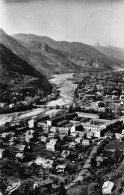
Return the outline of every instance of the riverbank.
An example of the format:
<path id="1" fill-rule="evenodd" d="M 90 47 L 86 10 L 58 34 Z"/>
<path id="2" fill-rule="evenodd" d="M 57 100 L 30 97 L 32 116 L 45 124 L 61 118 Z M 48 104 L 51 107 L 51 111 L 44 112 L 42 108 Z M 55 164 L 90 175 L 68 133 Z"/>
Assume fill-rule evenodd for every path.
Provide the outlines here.
<path id="1" fill-rule="evenodd" d="M 60 95 L 59 99 L 51 101 L 49 101 L 46 105 L 46 109 L 42 108 L 42 107 L 26 111 L 17 112 L 6 114 L 1 114 L 0 117 L 0 126 L 4 125 L 7 122 L 14 122 L 25 119 L 29 117 L 31 117 L 29 118 L 35 117 L 39 114 L 43 113 L 44 111 L 45 115 L 46 115 L 53 112 L 54 110 L 55 109 L 51 110 L 50 111 L 50 107 L 55 107 L 56 105 L 63 106 L 63 105 L 68 107 L 72 102 L 73 100 L 73 95 L 74 91 L 77 86 L 77 85 L 73 83 L 73 80 L 67 80 L 73 77 L 73 73 L 69 73 L 65 74 L 53 75 L 51 79 L 50 80 L 51 84 L 56 85 L 58 89 L 58 86 L 60 91 Z"/>

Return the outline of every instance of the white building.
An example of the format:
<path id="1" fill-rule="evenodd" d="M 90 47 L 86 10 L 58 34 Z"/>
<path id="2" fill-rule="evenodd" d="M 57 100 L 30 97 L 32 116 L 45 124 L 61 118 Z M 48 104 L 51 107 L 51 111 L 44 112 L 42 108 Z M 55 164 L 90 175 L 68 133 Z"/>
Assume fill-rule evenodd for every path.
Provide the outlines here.
<path id="1" fill-rule="evenodd" d="M 81 143 L 82 142 L 82 138 L 81 137 L 77 137 L 75 140 L 76 143 Z"/>
<path id="2" fill-rule="evenodd" d="M 88 113 L 80 112 L 76 112 L 79 117 L 93 118 L 99 118 L 99 115 L 97 114 Z"/>
<path id="3" fill-rule="evenodd" d="M 46 145 L 46 149 L 48 150 L 55 151 L 55 147 L 57 142 L 57 139 L 51 139 L 50 142 L 49 141 Z"/>
<path id="4" fill-rule="evenodd" d="M 53 160 L 41 158 L 42 157 L 37 157 L 35 161 L 34 161 L 37 165 L 41 165 L 45 168 L 51 168 L 53 164 Z"/>
<path id="5" fill-rule="evenodd" d="M 108 195 L 106 194 L 111 194 L 111 192 L 114 186 L 114 183 L 110 181 L 106 181 L 106 183 L 105 181 L 102 187 L 102 193 L 103 195 L 105 194 Z"/>
<path id="6" fill-rule="evenodd" d="M 0 150 L 0 159 L 2 159 L 3 155 L 3 151 L 5 150 L 1 149 Z"/>
<path id="7" fill-rule="evenodd" d="M 47 141 L 47 137 L 43 136 L 41 136 L 41 142 L 42 142 L 46 143 Z"/>
<path id="8" fill-rule="evenodd" d="M 75 148 L 75 147 L 77 143 L 73 142 L 70 142 L 69 144 L 69 148 Z"/>
<path id="9" fill-rule="evenodd" d="M 86 139 L 83 139 L 82 141 L 82 145 L 89 146 L 90 144 L 90 140 Z"/>
<path id="10" fill-rule="evenodd" d="M 34 118 L 32 118 L 32 119 L 28 121 L 28 124 L 29 128 L 34 128 L 34 125 L 36 117 Z"/>

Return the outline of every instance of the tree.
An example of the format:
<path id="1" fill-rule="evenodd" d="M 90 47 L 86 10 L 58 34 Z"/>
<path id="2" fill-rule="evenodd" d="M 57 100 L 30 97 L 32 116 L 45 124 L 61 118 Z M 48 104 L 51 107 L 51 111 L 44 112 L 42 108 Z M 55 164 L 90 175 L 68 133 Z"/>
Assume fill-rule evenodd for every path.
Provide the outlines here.
<path id="1" fill-rule="evenodd" d="M 59 187 L 58 190 L 58 195 L 67 195 L 66 188 L 65 190 L 64 184 L 65 183 L 61 182 Z"/>
<path id="2" fill-rule="evenodd" d="M 98 183 L 90 183 L 88 186 L 88 195 L 97 195 L 97 194 L 101 195 L 102 194 L 101 191 L 100 187 Z"/>
<path id="3" fill-rule="evenodd" d="M 56 105 L 56 109 L 59 109 L 60 108 L 59 105 Z"/>

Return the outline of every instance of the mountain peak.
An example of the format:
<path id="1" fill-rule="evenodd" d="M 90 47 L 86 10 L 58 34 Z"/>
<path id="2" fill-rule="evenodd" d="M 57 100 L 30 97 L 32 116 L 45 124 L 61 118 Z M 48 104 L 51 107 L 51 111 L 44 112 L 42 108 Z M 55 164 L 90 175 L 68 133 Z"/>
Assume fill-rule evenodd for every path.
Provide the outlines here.
<path id="1" fill-rule="evenodd" d="M 2 36 L 6 34 L 4 30 L 0 28 L 0 36 Z"/>

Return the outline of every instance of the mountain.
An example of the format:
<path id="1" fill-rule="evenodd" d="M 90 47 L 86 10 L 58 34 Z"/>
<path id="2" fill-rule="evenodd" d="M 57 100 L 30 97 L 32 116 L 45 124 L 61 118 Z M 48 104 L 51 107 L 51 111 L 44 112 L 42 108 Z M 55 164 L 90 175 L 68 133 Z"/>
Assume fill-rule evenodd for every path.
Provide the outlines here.
<path id="1" fill-rule="evenodd" d="M 56 41 L 48 37 L 43 36 L 39 36 L 31 34 L 15 34 L 17 35 L 13 35 L 12 37 L 19 41 L 22 45 L 29 49 L 30 49 L 34 42 L 38 44 L 45 45 L 47 45 L 57 51 L 58 51 L 67 56 L 66 60 L 67 59 L 70 62 L 76 65 L 76 69 L 81 66 L 82 67 L 86 67 L 84 66 L 89 63 L 87 63 L 91 58 L 94 63 L 92 63 L 93 66 L 103 68 L 109 68 L 117 66 L 120 66 L 121 63 L 124 63 L 122 61 L 113 57 L 109 56 L 106 55 L 99 51 L 95 48 L 85 44 L 78 42 L 72 42 L 60 41 Z M 96 62 L 96 58 L 97 60 L 97 65 Z M 48 54 L 47 57 L 49 58 Z M 90 64 L 89 67 L 91 64 L 90 62 Z M 67 67 L 66 64 L 65 66 Z M 62 65 L 64 65 L 63 63 Z"/>
<path id="2" fill-rule="evenodd" d="M 30 34 L 19 34 L 10 36 L 7 34 L 2 30 L 0 30 L 0 42 L 19 57 L 36 69 L 39 73 L 46 75 L 48 78 L 50 74 L 61 73 L 80 71 L 82 67 L 83 68 L 91 69 L 111 69 L 117 66 L 119 66 L 122 62 L 112 57 L 107 56 L 96 49 L 95 48 L 85 44 L 77 42 L 56 41 L 52 39 L 47 37 L 34 35 Z"/>
<path id="3" fill-rule="evenodd" d="M 3 44 L 13 52 L 37 69 L 39 72 L 43 73 L 48 76 L 49 75 L 53 74 L 51 73 L 56 73 L 69 72 L 77 68 L 77 67 L 74 63 L 69 60 L 68 59 L 69 55 L 64 52 L 60 52 L 51 47 L 46 44 L 37 42 L 38 41 L 32 40 L 28 45 L 25 41 L 25 44 L 8 35 L 2 30 L 0 30 L 0 43 L 2 43 Z"/>
<path id="4" fill-rule="evenodd" d="M 0 96 L 1 94 L 1 93 L 6 91 L 7 90 L 12 91 L 10 92 L 16 91 L 16 92 L 22 89 L 33 87 L 35 91 L 35 89 L 40 89 L 44 91 L 50 91 L 52 88 L 51 84 L 48 81 L 45 76 L 44 76 L 33 67 L 10 50 L 1 43 L 0 44 Z"/>
<path id="5" fill-rule="evenodd" d="M 108 56 L 113 57 L 119 60 L 124 61 L 124 48 L 121 48 L 109 46 L 105 46 L 95 45 L 94 47 L 99 51 Z"/>

